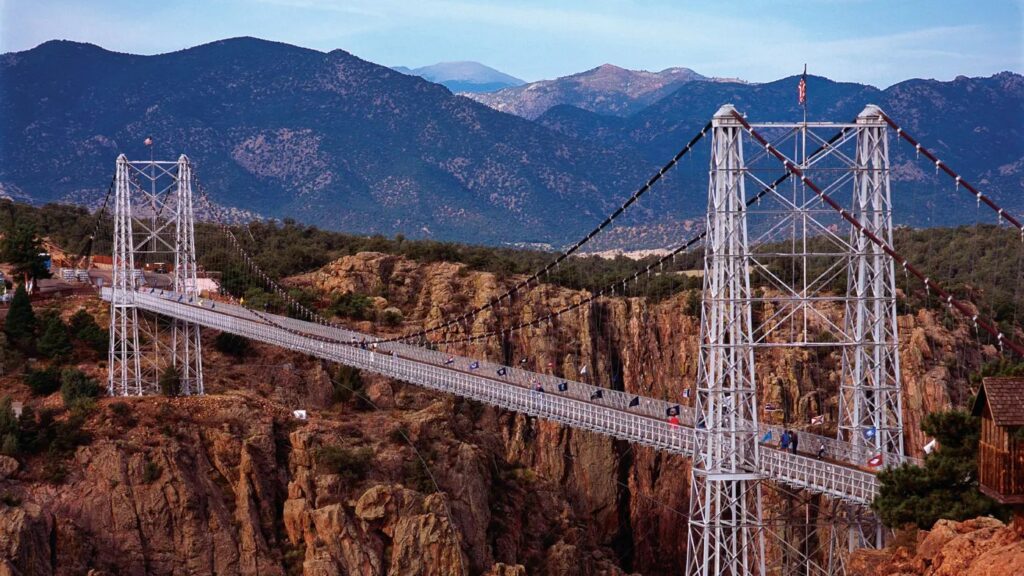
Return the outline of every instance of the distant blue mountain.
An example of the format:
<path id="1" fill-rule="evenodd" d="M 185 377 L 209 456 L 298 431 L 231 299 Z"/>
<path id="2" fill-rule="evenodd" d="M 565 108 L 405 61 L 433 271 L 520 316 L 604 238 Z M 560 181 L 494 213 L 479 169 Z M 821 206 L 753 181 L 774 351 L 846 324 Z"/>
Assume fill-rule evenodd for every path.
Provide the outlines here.
<path id="1" fill-rule="evenodd" d="M 1019 215 L 1024 211 L 1024 76 L 1005 72 L 986 78 L 959 77 L 949 82 L 915 79 L 902 82 L 883 90 L 861 84 L 837 82 L 813 75 L 808 78 L 808 120 L 852 121 L 867 103 L 878 104 L 887 114 L 957 171 Z M 716 82 L 692 82 L 632 116 L 622 118 L 610 117 L 564 105 L 551 108 L 536 121 L 573 139 L 604 148 L 639 155 L 656 164 L 673 155 L 724 103 L 732 103 L 753 121 L 799 121 L 803 113 L 797 101 L 798 76 L 763 84 Z M 913 149 L 893 135 L 890 144 L 890 159 L 893 169 L 895 216 L 899 222 L 922 226 L 973 223 L 977 217 L 973 202 L 944 175 L 938 175 L 926 161 L 918 161 Z M 984 222 L 995 222 L 994 216 L 983 214 Z M 706 150 L 698 155 L 706 162 Z"/>
<path id="2" fill-rule="evenodd" d="M 328 53 L 249 38 L 235 38 L 159 56 L 122 55 L 92 45 L 61 41 L 48 42 L 31 50 L 0 55 L 0 196 L 97 205 L 105 193 L 119 152 L 134 158 L 150 156 L 142 141 L 152 134 L 157 156 L 173 158 L 184 152 L 195 161 L 200 178 L 215 201 L 271 217 L 292 218 L 331 229 L 490 243 L 541 242 L 559 244 L 574 240 L 616 207 L 694 134 L 722 103 L 731 102 L 754 120 L 798 120 L 795 77 L 764 84 L 691 81 L 630 116 L 606 116 L 564 104 L 549 108 L 535 122 L 493 110 L 420 78 L 367 62 L 339 49 Z M 1024 77 L 1004 72 L 989 78 L 961 78 L 948 82 L 909 80 L 884 90 L 817 77 L 809 78 L 809 119 L 849 120 L 868 103 L 878 104 L 970 180 L 1020 215 L 1024 206 Z M 703 147 L 632 210 L 627 228 L 610 235 L 612 246 L 669 245 L 700 217 L 706 207 L 707 147 Z M 904 145 L 891 140 L 897 222 L 921 225 L 993 221 Z"/>
<path id="3" fill-rule="evenodd" d="M 524 81 L 477 62 L 467 61 L 445 62 L 423 67 L 412 69 L 402 66 L 392 68 L 404 74 L 416 75 L 445 86 L 454 93 L 464 92 L 477 93 L 486 93 L 525 84 Z"/>
<path id="4" fill-rule="evenodd" d="M 273 217 L 288 217 L 331 229 L 484 242 L 566 241 L 607 212 L 653 168 L 645 162 L 579 143 L 522 118 L 500 113 L 416 76 L 408 76 L 337 50 L 327 53 L 249 38 L 236 38 L 158 56 L 121 55 L 92 45 L 61 41 L 48 42 L 28 51 L 0 55 L 0 190 L 11 190 L 40 202 L 59 200 L 98 204 L 111 180 L 116 156 L 149 157 L 142 140 L 153 135 L 156 155 L 173 159 L 185 152 L 196 162 L 199 176 L 216 201 Z"/>

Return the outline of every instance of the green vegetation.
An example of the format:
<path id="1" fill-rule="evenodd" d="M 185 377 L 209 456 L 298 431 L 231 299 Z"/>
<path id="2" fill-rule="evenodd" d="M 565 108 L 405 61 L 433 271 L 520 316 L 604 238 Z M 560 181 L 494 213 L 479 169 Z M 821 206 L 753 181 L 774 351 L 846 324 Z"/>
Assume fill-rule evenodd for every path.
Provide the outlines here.
<path id="1" fill-rule="evenodd" d="M 89 414 L 86 410 L 77 410 L 65 413 L 62 419 L 56 418 L 62 413 L 56 410 L 44 409 L 36 413 L 31 406 L 24 407 L 20 418 L 15 416 L 8 397 L 2 397 L 0 401 L 0 453 L 12 456 L 29 456 L 39 454 L 47 454 L 47 460 L 44 466 L 44 475 L 49 481 L 60 482 L 66 474 L 66 470 L 61 460 L 72 452 L 77 446 L 88 443 L 92 438 L 82 429 Z"/>
<path id="2" fill-rule="evenodd" d="M 103 389 L 95 380 L 76 368 L 65 368 L 61 373 L 61 382 L 60 391 L 66 407 L 72 408 L 84 401 L 89 401 L 98 397 L 103 393 Z"/>
<path id="3" fill-rule="evenodd" d="M 257 222 L 231 228 L 238 240 L 272 279 L 306 272 L 341 257 L 367 251 L 395 254 L 421 263 L 445 261 L 465 264 L 468 270 L 489 271 L 501 277 L 531 273 L 551 261 L 553 253 L 423 240 L 411 241 L 403 237 L 357 236 L 322 230 L 286 219 L 282 222 Z M 922 270 L 938 279 L 957 296 L 968 297 L 980 306 L 982 314 L 999 322 L 1005 334 L 1020 325 L 1024 291 L 1017 288 L 1024 278 L 1024 253 L 1018 233 L 1005 227 L 981 225 L 954 228 L 896 229 L 893 243 Z M 8 233 L 21 225 L 70 249 L 82 248 L 98 219 L 81 208 L 49 204 L 40 208 L 0 200 L 0 231 Z M 244 295 L 248 306 L 284 311 L 284 304 L 278 296 L 265 292 L 261 281 L 248 272 L 216 226 L 200 222 L 196 227 L 197 250 L 204 268 L 223 272 L 223 289 L 237 297 Z M 656 258 L 571 258 L 542 279 L 546 282 L 570 288 L 595 291 L 647 267 Z M 698 250 L 679 255 L 660 269 L 616 290 L 617 295 L 646 296 L 656 301 L 684 290 L 701 289 L 702 279 L 678 273 L 702 267 L 703 252 Z M 376 317 L 365 294 L 350 294 L 319 306 L 340 317 L 397 322 L 397 317 Z M 914 279 L 899 286 L 909 297 L 900 304 L 903 311 L 943 305 Z M 101 218 L 94 253 L 109 253 L 111 230 L 109 218 Z M 295 290 L 292 296 L 307 304 L 318 304 L 309 291 Z M 382 282 L 371 295 L 387 295 L 389 275 L 386 270 Z M 845 287 L 845 274 L 838 274 L 829 285 L 837 290 Z M 767 257 L 762 259 L 770 268 L 784 265 Z M 785 274 L 796 273 L 792 262 L 786 262 Z M 696 315 L 698 307 L 688 304 L 685 313 Z"/>
<path id="4" fill-rule="evenodd" d="M 108 349 L 109 337 L 108 331 L 101 328 L 92 315 L 88 313 L 85 309 L 79 309 L 70 319 L 68 327 L 71 334 L 78 340 L 84 343 L 95 352 L 98 354 L 106 353 Z"/>
<path id="5" fill-rule="evenodd" d="M 348 448 L 337 445 L 327 445 L 318 449 L 316 453 L 317 470 L 322 473 L 337 474 L 344 480 L 352 482 L 364 480 L 369 471 L 373 458 L 373 451 L 370 447 Z"/>
<path id="6" fill-rule="evenodd" d="M 23 381 L 32 391 L 33 395 L 40 396 L 45 396 L 53 393 L 60 389 L 61 385 L 61 376 L 60 371 L 57 366 L 52 365 L 44 369 L 38 370 L 28 369 L 23 376 Z"/>
<path id="7" fill-rule="evenodd" d="M 880 490 L 872 506 L 886 526 L 896 527 L 912 524 L 927 530 L 939 519 L 962 520 L 984 515 L 1006 515 L 997 503 L 979 492 L 977 476 L 977 453 L 980 434 L 980 421 L 963 410 L 928 414 L 921 425 L 923 431 L 938 441 L 939 447 L 925 458 L 924 466 L 905 465 L 878 473 Z"/>
<path id="8" fill-rule="evenodd" d="M 4 325 L 4 331 L 9 341 L 20 349 L 25 350 L 30 348 L 35 335 L 36 319 L 28 294 L 23 284 L 19 284 L 13 296 Z"/>
<path id="9" fill-rule="evenodd" d="M 169 397 L 179 396 L 181 389 L 181 374 L 177 367 L 169 365 L 161 372 L 158 382 L 162 394 Z"/>
<path id="10" fill-rule="evenodd" d="M 26 276 L 33 279 L 46 278 L 50 276 L 44 265 L 44 260 L 38 255 L 45 251 L 37 234 L 35 225 L 30 221 L 20 221 L 3 228 L 5 235 L 0 242 L 0 261 L 11 263 L 13 276 L 20 279 Z"/>
<path id="11" fill-rule="evenodd" d="M 332 396 L 333 401 L 337 403 L 347 403 L 356 398 L 359 406 L 361 407 L 363 402 L 361 396 L 364 384 L 362 380 L 360 370 L 356 368 L 339 364 L 336 368 L 336 372 L 332 380 L 333 393 Z"/>
<path id="12" fill-rule="evenodd" d="M 150 484 L 159 479 L 163 471 L 161 466 L 156 463 L 146 459 L 144 466 L 142 480 L 144 484 Z"/>
<path id="13" fill-rule="evenodd" d="M 43 332 L 38 341 L 36 348 L 41 354 L 57 363 L 63 363 L 70 359 L 73 349 L 68 333 L 68 329 L 58 314 L 51 314 L 45 319 Z"/>
<path id="14" fill-rule="evenodd" d="M 247 355 L 251 348 L 251 343 L 247 338 L 226 332 L 222 332 L 214 338 L 214 347 L 220 352 L 237 358 L 241 358 Z"/>

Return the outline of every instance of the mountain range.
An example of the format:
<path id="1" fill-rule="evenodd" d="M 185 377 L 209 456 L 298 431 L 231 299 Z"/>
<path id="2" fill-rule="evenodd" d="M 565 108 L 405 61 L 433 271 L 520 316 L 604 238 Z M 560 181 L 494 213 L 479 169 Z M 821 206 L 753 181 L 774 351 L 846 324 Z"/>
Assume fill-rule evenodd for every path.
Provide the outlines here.
<path id="1" fill-rule="evenodd" d="M 510 113 L 530 119 L 535 119 L 554 106 L 569 105 L 603 115 L 627 116 L 646 107 L 690 82 L 712 80 L 687 68 L 671 68 L 658 72 L 628 70 L 608 63 L 596 68 L 576 74 L 551 80 L 545 80 L 508 88 L 485 94 L 466 94 L 466 96 L 500 111 Z"/>
<path id="2" fill-rule="evenodd" d="M 754 120 L 799 120 L 795 77 L 762 84 L 710 80 L 684 68 L 642 74 L 606 65 L 575 76 L 575 88 L 555 81 L 496 91 L 509 115 L 424 79 L 362 60 L 340 49 L 327 53 L 250 38 L 235 38 L 157 56 L 122 55 L 88 44 L 52 40 L 28 51 L 0 55 L 0 195 L 37 202 L 60 201 L 97 205 L 106 193 L 119 152 L 136 159 L 150 156 L 142 141 L 152 134 L 155 154 L 172 160 L 184 151 L 195 163 L 198 176 L 215 202 L 268 217 L 285 218 L 356 233 L 381 233 L 487 243 L 565 243 L 574 240 L 622 202 L 699 129 L 722 103 L 731 102 Z M 911 80 L 883 89 L 811 76 L 808 81 L 808 116 L 814 120 L 850 120 L 868 103 L 876 103 L 967 178 L 1016 213 L 1024 206 L 1024 77 L 1003 72 L 988 78 L 958 78 L 952 81 Z M 664 245 L 701 217 L 705 207 L 707 152 L 705 145 L 684 170 L 677 170 L 632 211 L 618 243 Z M 919 226 L 972 222 L 978 217 L 972 203 L 915 158 L 912 149 L 891 141 L 896 221 Z M 545 92 L 563 95 L 543 101 L 532 92 Z"/>
<path id="3" fill-rule="evenodd" d="M 453 92 L 472 93 L 485 93 L 526 84 L 522 80 L 477 62 L 467 61 L 443 62 L 428 66 L 412 69 L 402 66 L 398 66 L 393 69 L 404 74 L 419 76 L 432 82 L 444 85 Z"/>

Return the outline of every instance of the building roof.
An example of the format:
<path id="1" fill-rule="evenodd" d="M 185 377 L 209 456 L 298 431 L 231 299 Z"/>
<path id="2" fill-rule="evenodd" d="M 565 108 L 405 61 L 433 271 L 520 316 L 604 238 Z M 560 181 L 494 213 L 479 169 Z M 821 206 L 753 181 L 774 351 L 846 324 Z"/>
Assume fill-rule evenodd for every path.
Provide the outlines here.
<path id="1" fill-rule="evenodd" d="M 983 406 L 988 405 L 996 425 L 1001 426 L 1024 426 L 1024 377 L 985 377 L 976 399 L 973 411 L 974 415 L 980 415 Z"/>

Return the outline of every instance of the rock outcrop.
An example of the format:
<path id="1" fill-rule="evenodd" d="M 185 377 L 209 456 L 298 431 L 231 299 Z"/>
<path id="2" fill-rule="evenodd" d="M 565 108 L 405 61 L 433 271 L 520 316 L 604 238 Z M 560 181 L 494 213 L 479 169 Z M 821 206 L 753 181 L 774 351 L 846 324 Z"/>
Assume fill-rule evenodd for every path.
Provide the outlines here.
<path id="1" fill-rule="evenodd" d="M 908 546 L 899 546 L 894 549 L 875 551 L 857 551 L 850 561 L 850 576 L 1016 576 L 1024 573 L 1024 537 L 994 518 L 978 518 L 961 522 L 939 520 L 930 531 L 919 534 L 916 541 Z"/>

